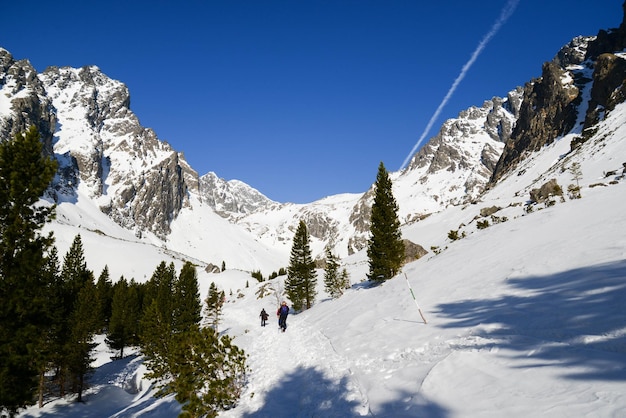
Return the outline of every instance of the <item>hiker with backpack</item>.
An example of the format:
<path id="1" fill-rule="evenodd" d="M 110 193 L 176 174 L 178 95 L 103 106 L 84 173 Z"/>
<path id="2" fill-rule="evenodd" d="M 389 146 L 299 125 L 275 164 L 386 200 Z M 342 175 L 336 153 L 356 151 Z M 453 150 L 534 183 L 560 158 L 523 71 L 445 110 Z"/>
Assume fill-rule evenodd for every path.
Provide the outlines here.
<path id="1" fill-rule="evenodd" d="M 279 327 L 284 333 L 287 327 L 287 326 L 286 322 L 289 311 L 289 307 L 287 305 L 285 301 L 283 301 L 277 311 L 277 314 Z"/>
<path id="2" fill-rule="evenodd" d="M 260 314 L 261 320 L 261 326 L 264 327 L 266 326 L 266 322 L 269 317 L 269 316 L 265 310 L 264 308 L 263 308 Z"/>

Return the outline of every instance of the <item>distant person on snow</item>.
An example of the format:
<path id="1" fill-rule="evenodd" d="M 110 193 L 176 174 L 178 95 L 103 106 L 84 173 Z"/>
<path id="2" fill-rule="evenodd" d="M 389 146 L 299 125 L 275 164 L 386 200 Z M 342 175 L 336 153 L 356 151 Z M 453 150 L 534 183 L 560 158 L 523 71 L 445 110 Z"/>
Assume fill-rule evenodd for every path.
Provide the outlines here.
<path id="1" fill-rule="evenodd" d="M 266 322 L 269 317 L 269 316 L 265 310 L 264 308 L 263 308 L 260 314 L 261 322 L 261 326 L 264 327 L 266 326 Z"/>
<path id="2" fill-rule="evenodd" d="M 287 326 L 286 322 L 289 311 L 289 307 L 287 305 L 285 301 L 283 301 L 277 311 L 278 320 L 279 328 L 281 328 L 284 333 L 287 327 Z"/>

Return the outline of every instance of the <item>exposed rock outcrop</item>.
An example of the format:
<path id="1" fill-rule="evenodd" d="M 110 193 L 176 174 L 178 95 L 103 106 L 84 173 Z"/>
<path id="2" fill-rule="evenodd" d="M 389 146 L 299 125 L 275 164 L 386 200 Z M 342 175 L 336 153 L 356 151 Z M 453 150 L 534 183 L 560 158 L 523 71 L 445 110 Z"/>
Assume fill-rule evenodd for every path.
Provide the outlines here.
<path id="1" fill-rule="evenodd" d="M 593 134 L 593 126 L 605 116 L 607 112 L 626 99 L 626 59 L 622 52 L 626 46 L 626 17 L 618 29 L 606 31 L 601 29 L 596 37 L 577 37 L 561 49 L 553 60 L 544 64 L 541 78 L 526 84 L 520 114 L 510 140 L 506 144 L 494 171 L 490 182 L 495 183 L 507 173 L 513 170 L 525 156 L 540 149 L 573 129 L 578 116 L 577 112 L 582 100 L 580 93 L 584 84 L 592 81 L 591 98 L 586 105 L 587 111 L 582 129 L 583 136 L 572 143 L 573 149 Z M 572 67 L 579 65 L 593 68 L 593 79 L 589 80 L 582 76 L 582 72 Z M 626 1 L 623 6 L 624 16 L 626 16 Z"/>
<path id="2" fill-rule="evenodd" d="M 416 260 L 429 253 L 422 246 L 404 238 L 405 258 L 405 264 Z"/>
<path id="3" fill-rule="evenodd" d="M 238 215 L 243 215 L 251 213 L 262 208 L 269 207 L 276 203 L 265 196 L 257 190 L 242 182 L 237 180 L 233 180 L 227 181 L 217 176 L 216 173 L 210 172 L 205 175 L 201 176 L 199 180 L 199 192 L 204 202 L 213 208 L 220 215 L 227 218 L 236 219 Z"/>
<path id="4" fill-rule="evenodd" d="M 540 188 L 536 189 L 532 189 L 530 192 L 530 201 L 537 203 L 541 203 L 553 196 L 562 196 L 563 191 L 560 185 L 558 184 L 556 179 L 550 179 L 547 183 L 543 184 Z"/>
<path id="5" fill-rule="evenodd" d="M 522 103 L 518 119 L 510 139 L 506 144 L 491 178 L 490 182 L 497 182 L 502 176 L 513 168 L 523 159 L 527 153 L 540 150 L 543 146 L 552 142 L 558 137 L 570 131 L 574 126 L 577 116 L 577 107 L 580 90 L 574 83 L 574 79 L 563 69 L 555 61 L 544 63 L 541 78 L 526 84 Z"/>
<path id="6" fill-rule="evenodd" d="M 37 73 L 28 60 L 22 60 L 16 61 L 8 51 L 0 48 L 0 86 L 6 96 L 10 98 L 12 113 L 11 117 L 0 117 L 0 138 L 13 138 L 16 134 L 26 132 L 30 126 L 34 125 L 38 128 L 44 147 L 44 152 L 48 155 L 52 156 L 52 141 L 56 123 L 56 116 L 50 100 L 46 95 L 45 88 L 38 78 Z"/>

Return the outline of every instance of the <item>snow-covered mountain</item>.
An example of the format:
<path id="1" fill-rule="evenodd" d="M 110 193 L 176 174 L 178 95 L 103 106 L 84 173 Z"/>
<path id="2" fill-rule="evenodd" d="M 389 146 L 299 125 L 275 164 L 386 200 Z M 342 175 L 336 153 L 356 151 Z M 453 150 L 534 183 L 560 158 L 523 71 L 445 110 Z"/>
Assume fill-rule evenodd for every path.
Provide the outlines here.
<path id="1" fill-rule="evenodd" d="M 52 229 L 72 227 L 79 234 L 93 233 L 111 240 L 152 246 L 209 267 L 224 262 L 228 267 L 268 274 L 286 265 L 295 228 L 300 220 L 306 221 L 311 236 L 314 255 L 320 256 L 328 243 L 341 258 L 357 253 L 366 248 L 372 193 L 331 196 L 308 204 L 275 203 L 258 191 L 239 181 L 226 181 L 213 172 L 200 176 L 186 161 L 183 154 L 158 138 L 157 133 L 141 125 L 129 107 L 131 94 L 123 83 L 109 78 L 94 66 L 77 69 L 50 67 L 38 75 L 27 60 L 15 60 L 8 51 L 0 49 L 0 140 L 5 140 L 33 123 L 39 127 L 47 151 L 59 161 L 60 168 L 47 197 L 57 203 L 59 216 Z M 624 99 L 622 51 L 626 43 L 623 28 L 601 32 L 595 37 L 578 37 L 557 53 L 554 60 L 544 65 L 542 76 L 499 97 L 487 100 L 480 106 L 461 111 L 457 118 L 446 121 L 437 134 L 415 155 L 405 170 L 391 174 L 403 224 L 407 226 L 448 208 L 479 202 L 485 190 L 494 187 L 534 153 L 569 133 L 577 133 L 572 143 L 572 149 L 592 137 L 597 125 L 615 105 Z M 57 242 L 62 254 L 70 242 Z M 240 248 L 240 256 L 234 258 L 230 248 Z M 102 215 L 95 219 L 90 208 L 97 208 Z M 428 249 L 429 242 L 416 242 Z M 192 224 L 194 233 L 187 233 Z"/>
<path id="2" fill-rule="evenodd" d="M 97 273 L 107 264 L 112 275 L 147 279 L 160 261 L 192 260 L 201 266 L 226 264 L 228 270 L 219 274 L 198 271 L 202 296 L 212 281 L 227 291 L 223 328 L 249 356 L 250 378 L 237 407 L 219 414 L 223 417 L 365 416 L 388 417 L 435 417 L 622 416 L 626 408 L 626 314 L 622 306 L 626 293 L 626 211 L 626 26 L 574 40 L 543 66 L 542 76 L 445 122 L 438 134 L 414 156 L 406 170 L 391 174 L 403 224 L 403 236 L 431 251 L 428 255 L 403 267 L 403 273 L 373 289 L 364 281 L 368 266 L 364 249 L 372 193 L 337 195 L 304 205 L 275 203 L 240 182 L 226 182 L 212 172 L 200 178 L 176 152 L 138 124 L 128 108 L 124 85 L 107 79 L 94 68 L 57 70 L 36 74 L 26 61 L 16 61 L 5 51 L 0 51 L 0 131 L 3 139 L 33 122 L 38 124 L 48 151 L 64 164 L 48 197 L 58 202 L 58 219 L 51 227 L 62 255 L 76 233 L 81 233 L 88 266 Z M 249 282 L 251 270 L 273 271 L 287 263 L 295 224 L 304 218 L 312 231 L 314 252 L 330 241 L 341 256 L 353 286 L 340 299 L 330 301 L 318 279 L 319 297 L 312 309 L 289 317 L 287 333 L 258 326 L 257 312 L 277 304 L 274 295 L 258 299 L 258 283 Z M 155 399 L 139 355 L 111 362 L 111 352 L 103 345 L 82 404 L 65 397 L 25 411 L 21 417 L 148 416 L 170 418 L 181 411 L 173 397 Z M 98 101 L 103 94 L 120 95 L 108 105 Z M 138 201 L 147 196 L 158 196 L 154 207 Z M 429 324 L 424 324 L 416 308 L 417 300 Z M 61 92 L 60 85 L 73 86 L 73 95 Z M 572 195 L 579 186 L 582 198 Z"/>
<path id="3" fill-rule="evenodd" d="M 402 274 L 374 288 L 363 282 L 369 266 L 363 250 L 341 260 L 353 285 L 341 298 L 332 301 L 323 290 L 323 270 L 318 270 L 318 299 L 310 310 L 289 316 L 287 333 L 277 332 L 273 321 L 261 328 L 258 316 L 262 307 L 270 311 L 277 304 L 276 295 L 258 296 L 262 283 L 251 282 L 249 273 L 230 269 L 217 275 L 199 271 L 200 294 L 205 296 L 212 281 L 228 292 L 221 327 L 247 355 L 251 372 L 237 407 L 219 413 L 219 417 L 381 417 L 385 418 L 546 417 L 620 417 L 626 408 L 626 313 L 623 308 L 626 295 L 626 211 L 626 178 L 622 164 L 626 162 L 626 103 L 620 103 L 596 126 L 596 134 L 573 152 L 569 148 L 577 133 L 563 136 L 521 162 L 518 167 L 470 204 L 454 205 L 404 227 L 403 236 L 436 247 L 430 254 L 405 266 Z M 82 403 L 70 396 L 49 399 L 43 408 L 32 406 L 19 413 L 21 418 L 50 417 L 81 418 L 86 416 L 127 418 L 140 417 L 169 418 L 182 412 L 174 397 L 155 398 L 155 389 L 136 350 L 123 359 L 116 359 L 101 335 Z M 581 165 L 579 182 L 582 198 L 552 196 L 552 200 L 527 206 L 531 189 L 552 179 L 564 187 L 577 182 L 568 168 L 575 162 Z M 135 256 L 138 264 L 174 254 L 156 253 L 156 247 L 128 243 L 123 246 Z M 117 257 L 116 249 L 101 235 L 83 246 L 99 245 L 102 258 Z M 268 283 L 280 288 L 285 277 L 281 275 Z M 449 230 L 458 230 L 460 239 L 453 241 L 447 235 Z M 195 226 L 183 221 L 176 226 L 191 231 Z M 91 208 L 93 218 L 103 216 L 96 206 Z M 130 270 L 127 257 L 119 259 Z M 237 258 L 239 248 L 229 248 Z M 71 231 L 57 230 L 57 237 Z"/>

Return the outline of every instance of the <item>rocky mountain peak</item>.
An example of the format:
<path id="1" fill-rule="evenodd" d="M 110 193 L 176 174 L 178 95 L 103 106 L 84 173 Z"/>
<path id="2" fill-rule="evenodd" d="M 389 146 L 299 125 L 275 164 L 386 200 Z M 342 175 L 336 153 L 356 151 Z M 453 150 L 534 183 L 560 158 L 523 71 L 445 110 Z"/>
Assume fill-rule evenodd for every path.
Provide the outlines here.
<path id="1" fill-rule="evenodd" d="M 199 182 L 199 193 L 203 201 L 216 211 L 217 213 L 226 218 L 236 219 L 237 217 L 254 212 L 262 208 L 266 208 L 278 204 L 265 196 L 257 190 L 238 180 L 233 180 L 227 181 L 221 178 L 215 172 L 210 172 L 200 177 Z"/>
<path id="2" fill-rule="evenodd" d="M 626 66 L 625 57 L 622 52 L 626 46 L 626 1 L 623 6 L 625 18 L 619 28 L 606 31 L 601 29 L 596 37 L 577 37 L 561 49 L 553 60 L 543 64 L 541 77 L 526 84 L 519 116 L 514 130 L 502 153 L 490 181 L 494 183 L 513 170 L 527 156 L 576 128 L 582 132 L 581 138 L 571 144 L 573 149 L 593 134 L 593 127 L 618 103 L 623 102 L 626 97 Z M 583 91 L 589 87 L 591 100 L 583 102 Z M 575 126 L 580 119 L 584 120 L 579 128 Z"/>
<path id="3" fill-rule="evenodd" d="M 562 68 L 567 68 L 574 65 L 581 65 L 587 58 L 587 54 L 589 42 L 593 41 L 596 38 L 592 36 L 577 36 L 560 49 L 553 60 L 556 64 Z"/>
<path id="4" fill-rule="evenodd" d="M 41 135 L 44 146 L 44 150 L 48 155 L 52 155 L 52 142 L 53 134 L 56 124 L 56 116 L 49 99 L 46 95 L 44 86 L 38 78 L 37 73 L 28 60 L 15 60 L 7 50 L 0 48 L 0 88 L 3 96 L 0 100 L 0 109 L 4 110 L 0 115 L 0 138 L 12 138 L 18 133 L 24 132 L 32 125 L 37 126 Z M 4 106 L 1 102 L 5 102 Z"/>
<path id="5" fill-rule="evenodd" d="M 538 151 L 542 147 L 568 132 L 573 128 L 577 117 L 577 106 L 580 102 L 579 96 L 580 88 L 574 84 L 574 78 L 554 61 L 544 63 L 541 78 L 532 82 L 527 83 L 524 88 L 523 99 L 520 109 L 520 114 L 510 138 L 505 147 L 493 173 L 492 181 L 496 181 L 523 159 L 526 153 Z"/>
<path id="6" fill-rule="evenodd" d="M 426 143 L 413 158 L 407 169 L 398 177 L 397 182 L 401 184 L 408 183 L 420 184 L 428 192 L 420 196 L 422 206 L 418 208 L 412 205 L 411 209 L 421 216 L 450 204 L 459 204 L 476 198 L 484 189 L 500 156 L 504 143 L 510 139 L 521 104 L 522 89 L 518 88 L 508 93 L 507 98 L 495 97 L 484 102 L 481 107 L 472 107 L 459 113 L 458 117 L 445 121 L 438 133 Z M 440 178 L 441 173 L 453 173 L 454 182 L 442 182 Z"/>
<path id="7" fill-rule="evenodd" d="M 0 61 L 2 68 L 2 91 L 10 104 L 0 120 L 0 138 L 8 138 L 34 124 L 38 126 L 48 152 L 59 161 L 59 172 L 49 196 L 57 201 L 75 200 L 79 187 L 107 214 L 118 224 L 141 233 L 145 230 L 165 239 L 168 233 L 170 222 L 188 202 L 188 192 L 198 192 L 198 175 L 184 160 L 183 156 L 157 137 L 153 131 L 142 126 L 130 108 L 130 96 L 127 88 L 123 83 L 111 79 L 94 66 L 80 68 L 50 67 L 39 75 L 27 60 L 15 61 L 7 51 L 0 50 Z"/>

